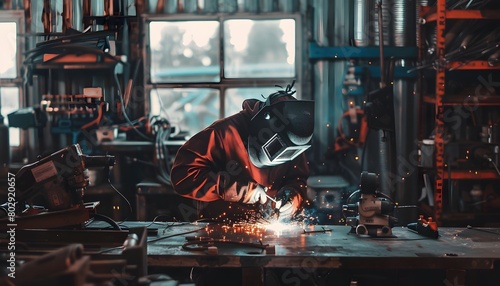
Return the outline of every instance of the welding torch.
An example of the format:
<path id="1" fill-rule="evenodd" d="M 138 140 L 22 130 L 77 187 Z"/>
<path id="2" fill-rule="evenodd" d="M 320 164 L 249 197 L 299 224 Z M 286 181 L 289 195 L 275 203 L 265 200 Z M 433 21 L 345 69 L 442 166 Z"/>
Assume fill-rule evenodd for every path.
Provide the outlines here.
<path id="1" fill-rule="evenodd" d="M 269 200 L 275 203 L 274 214 L 275 214 L 277 219 L 279 218 L 279 208 L 277 208 L 278 200 L 277 200 L 269 195 L 267 194 L 268 188 L 266 187 L 264 187 L 265 195 Z M 281 200 L 281 204 L 280 209 L 284 202 L 282 201 Z"/>
<path id="2" fill-rule="evenodd" d="M 277 205 L 277 200 L 268 195 L 267 192 L 268 188 L 266 186 L 264 189 L 266 193 L 265 196 L 271 201 L 275 203 L 275 206 Z M 274 213 L 278 219 L 279 215 L 279 209 L 275 207 L 275 208 L 274 209 Z"/>
<path id="3" fill-rule="evenodd" d="M 275 203 L 274 213 L 275 213 L 277 219 L 279 219 L 280 210 L 292 197 L 290 192 L 285 192 L 285 194 L 283 195 L 278 199 L 273 198 L 266 193 L 266 197 L 270 200 Z M 279 203 L 279 207 L 278 205 Z"/>

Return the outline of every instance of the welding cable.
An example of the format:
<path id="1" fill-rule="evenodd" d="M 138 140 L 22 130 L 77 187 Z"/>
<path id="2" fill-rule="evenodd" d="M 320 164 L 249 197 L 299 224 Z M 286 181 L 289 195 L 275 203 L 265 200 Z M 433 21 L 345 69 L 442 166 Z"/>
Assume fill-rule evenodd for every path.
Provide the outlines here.
<path id="1" fill-rule="evenodd" d="M 99 105 L 98 112 L 98 116 L 93 120 L 82 126 L 81 129 L 86 129 L 94 125 L 99 125 L 99 124 L 102 119 L 103 115 L 103 111 L 105 103 L 104 101 L 101 101 Z"/>
<path id="2" fill-rule="evenodd" d="M 107 167 L 106 165 L 105 170 L 107 170 L 107 181 L 109 185 L 116 193 L 122 197 L 127 204 L 129 208 L 129 213 L 128 213 L 126 218 L 122 221 L 125 221 L 128 217 L 128 215 L 132 214 L 132 207 L 128 199 L 114 186 L 110 180 L 110 177 L 111 171 L 108 165 Z M 119 228 L 119 224 L 121 224 L 121 222 L 117 224 Z"/>
<path id="3" fill-rule="evenodd" d="M 159 215 L 153 218 L 152 222 L 145 226 L 146 228 L 149 227 L 154 224 L 159 224 L 163 225 L 167 223 L 165 222 L 157 222 L 156 220 L 162 217 L 169 217 L 166 215 Z M 172 225 L 168 226 L 167 227 L 167 228 L 171 226 Z"/>
<path id="4" fill-rule="evenodd" d="M 488 162 L 492 164 L 496 171 L 499 176 L 500 176 L 500 171 L 497 165 L 493 160 L 493 159 L 485 154 L 484 156 L 483 154 L 483 158 L 487 160 Z"/>
<path id="5" fill-rule="evenodd" d="M 167 119 L 157 116 L 153 116 L 152 119 L 151 125 L 153 128 L 153 133 L 155 134 L 154 147 L 154 160 L 157 167 L 157 179 L 164 184 L 171 185 L 170 172 L 171 167 L 169 162 L 170 158 L 167 146 L 166 147 L 165 141 L 170 137 L 171 131 L 171 126 Z"/>
<path id="6" fill-rule="evenodd" d="M 125 119 L 135 132 L 141 137 L 147 141 L 151 141 L 151 139 L 139 130 L 137 129 L 128 116 L 126 112 L 125 108 L 123 104 L 120 104 L 120 107 L 123 115 Z M 118 78 L 117 73 L 114 73 L 114 78 L 117 88 L 117 92 L 121 102 L 124 102 L 123 96 L 121 90 L 120 83 Z"/>
<path id="7" fill-rule="evenodd" d="M 167 230 L 168 230 L 173 227 L 179 226 L 183 226 L 191 223 L 189 222 L 173 222 L 169 224 L 167 223 L 165 223 L 165 227 L 162 230 L 162 234 L 165 234 Z M 159 223 L 158 221 L 157 223 Z"/>
<path id="8" fill-rule="evenodd" d="M 496 235 L 500 235 L 500 233 L 499 232 L 493 231 L 486 229 L 477 228 L 470 225 L 467 225 L 467 229 L 474 230 L 478 231 L 492 234 Z"/>
<path id="9" fill-rule="evenodd" d="M 77 44 L 64 44 L 59 46 L 48 49 L 45 48 L 32 50 L 26 53 L 27 55 L 23 63 L 26 64 L 33 64 L 36 60 L 40 60 L 39 57 L 49 53 L 57 55 L 44 63 L 50 63 L 60 58 L 70 54 L 72 55 L 93 54 L 97 56 L 101 56 L 105 58 L 111 59 L 113 63 L 117 63 L 128 64 L 121 59 L 94 47 L 90 47 Z"/>
<path id="10" fill-rule="evenodd" d="M 124 251 L 125 250 L 129 247 L 132 247 L 138 244 L 139 239 L 137 235 L 133 233 L 130 233 L 127 237 L 127 238 L 122 245 L 114 247 L 111 247 L 94 253 L 90 253 L 88 254 L 94 255 L 98 255 L 115 250 L 120 250 Z"/>
<path id="11" fill-rule="evenodd" d="M 154 239 L 148 240 L 147 243 L 150 243 L 159 241 L 165 239 L 182 235 L 193 233 L 201 231 L 205 229 L 205 227 L 203 227 L 190 231 L 188 231 L 180 233 L 170 235 L 166 236 L 159 237 Z"/>
<path id="12" fill-rule="evenodd" d="M 129 213 L 123 221 L 126 221 L 128 217 L 128 215 L 132 214 L 133 211 L 132 208 L 130 201 L 112 184 L 110 180 L 109 175 L 108 176 L 107 182 L 111 187 L 127 204 L 129 208 Z"/>
<path id="13" fill-rule="evenodd" d="M 396 202 L 388 195 L 382 192 L 380 192 L 376 191 L 375 194 L 377 196 L 379 195 L 387 199 L 392 203 L 396 205 Z"/>
<path id="14" fill-rule="evenodd" d="M 113 247 L 104 249 L 95 253 L 93 253 L 91 254 L 98 255 L 103 254 L 111 251 L 116 250 L 124 249 L 124 246 L 116 246 L 118 247 Z"/>
<path id="15" fill-rule="evenodd" d="M 133 84 L 136 81 L 139 68 L 141 64 L 141 59 L 139 59 L 136 64 L 133 74 L 132 78 L 128 80 L 127 85 L 124 92 L 124 102 L 123 102 L 125 110 L 127 108 L 130 98 L 132 92 Z"/>
<path id="16" fill-rule="evenodd" d="M 107 223 L 111 226 L 116 230 L 122 230 L 118 223 L 109 217 L 101 214 L 95 213 L 89 213 L 90 218 L 94 220 L 102 221 Z"/>
<path id="17" fill-rule="evenodd" d="M 169 127 L 168 121 L 165 121 L 161 118 L 157 116 L 153 116 L 150 120 L 151 131 L 154 135 L 154 151 L 153 158 L 154 164 L 152 164 L 156 167 L 157 178 L 161 183 L 166 184 L 171 184 L 169 176 L 168 167 L 169 166 L 165 167 L 166 162 L 164 162 L 165 154 L 165 147 L 163 142 L 166 138 L 164 133 L 169 136 L 168 132 L 163 132 Z"/>
<path id="18" fill-rule="evenodd" d="M 120 131 L 122 131 L 126 132 L 135 127 L 133 127 L 127 122 L 118 124 L 117 125 Z M 141 117 L 130 122 L 134 125 L 133 126 L 139 125 L 137 126 L 144 126 L 143 121 L 147 118 L 144 116 Z"/>
<path id="19" fill-rule="evenodd" d="M 347 199 L 346 198 L 346 203 L 350 203 L 350 201 L 352 198 L 353 197 L 357 194 L 361 192 L 360 191 L 359 189 L 351 193 Z"/>
<path id="20" fill-rule="evenodd" d="M 155 217 L 152 222 L 145 226 L 146 228 L 149 227 L 154 224 L 157 224 L 166 227 L 162 230 L 165 231 L 172 227 L 180 226 L 184 226 L 185 225 L 190 224 L 190 222 L 170 222 L 172 223 L 157 221 L 155 220 L 159 218 L 160 217 L 169 217 L 165 215 L 159 215 Z"/>
<path id="21" fill-rule="evenodd" d="M 228 244 L 241 246 L 262 249 L 260 250 L 264 250 L 270 245 L 268 244 L 263 244 L 262 241 L 258 241 L 261 243 L 249 243 L 238 241 L 224 240 L 220 239 L 216 239 L 206 238 L 207 239 L 195 240 L 189 241 L 183 244 L 182 247 L 183 250 L 192 251 L 203 251 L 208 250 L 208 247 L 213 245 L 216 244 Z M 208 246 L 189 247 L 192 245 L 200 245 L 202 244 L 207 244 Z"/>
<path id="22" fill-rule="evenodd" d="M 46 48 L 60 45 L 68 43 L 93 43 L 97 42 L 101 39 L 114 35 L 114 31 L 104 30 L 102 31 L 96 31 L 88 33 L 84 32 L 76 34 L 64 34 L 54 39 L 36 43 L 36 48 Z"/>
<path id="23" fill-rule="evenodd" d="M 131 121 L 134 125 L 138 123 L 140 123 L 146 119 L 148 118 L 146 116 L 142 116 L 136 119 Z M 128 126 L 128 123 L 121 123 L 119 124 L 117 125 L 119 126 Z"/>
<path id="24" fill-rule="evenodd" d="M 147 121 L 146 123 L 147 117 L 145 116 L 141 116 L 141 117 L 136 119 L 130 122 L 134 125 L 131 126 L 128 122 L 117 124 L 118 127 L 120 131 L 124 131 L 125 132 L 129 131 L 133 128 L 137 128 L 141 126 L 143 126 L 147 128 Z M 138 127 L 133 127 L 136 126 Z"/>

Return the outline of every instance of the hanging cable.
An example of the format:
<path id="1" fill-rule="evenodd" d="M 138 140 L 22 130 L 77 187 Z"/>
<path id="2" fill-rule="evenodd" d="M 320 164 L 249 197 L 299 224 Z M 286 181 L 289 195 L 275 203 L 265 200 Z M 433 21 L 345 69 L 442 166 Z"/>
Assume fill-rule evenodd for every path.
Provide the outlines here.
<path id="1" fill-rule="evenodd" d="M 130 119 L 127 114 L 124 104 L 120 104 L 120 107 L 124 117 L 127 122 L 132 128 L 139 136 L 147 141 L 151 141 L 151 139 L 137 128 L 135 125 Z M 120 84 L 118 77 L 116 73 L 114 73 L 114 78 L 117 86 L 117 90 L 119 98 L 122 103 L 124 102 L 124 99 L 121 91 Z"/>

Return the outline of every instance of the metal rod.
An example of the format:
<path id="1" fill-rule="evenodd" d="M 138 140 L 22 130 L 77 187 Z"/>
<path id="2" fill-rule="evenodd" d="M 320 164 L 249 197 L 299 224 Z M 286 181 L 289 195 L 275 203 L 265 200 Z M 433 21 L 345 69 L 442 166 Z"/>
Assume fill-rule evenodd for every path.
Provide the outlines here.
<path id="1" fill-rule="evenodd" d="M 386 82 L 384 60 L 384 49 L 383 44 L 384 46 L 383 37 L 383 26 L 382 5 L 382 1 L 377 2 L 378 12 L 379 39 L 380 59 L 380 88 L 384 88 L 386 86 Z"/>
<path id="2" fill-rule="evenodd" d="M 277 201 L 268 195 L 266 193 L 266 196 L 267 198 L 275 203 L 277 203 Z"/>

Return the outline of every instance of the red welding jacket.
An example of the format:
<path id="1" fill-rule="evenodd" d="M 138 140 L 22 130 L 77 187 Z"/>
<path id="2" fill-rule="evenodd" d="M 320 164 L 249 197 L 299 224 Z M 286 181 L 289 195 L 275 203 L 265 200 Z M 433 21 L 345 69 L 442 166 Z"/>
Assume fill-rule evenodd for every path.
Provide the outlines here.
<path id="1" fill-rule="evenodd" d="M 222 200 L 223 186 L 218 186 L 218 180 L 221 176 L 226 180 L 225 186 L 230 185 L 235 182 L 245 185 L 249 182 L 257 183 L 268 188 L 268 194 L 273 198 L 277 191 L 284 187 L 295 190 L 306 199 L 306 183 L 309 172 L 308 162 L 304 153 L 300 155 L 292 161 L 276 166 L 265 168 L 258 168 L 251 163 L 247 150 L 250 122 L 251 118 L 258 112 L 260 101 L 253 99 L 243 101 L 243 110 L 233 115 L 217 121 L 192 137 L 178 150 L 171 172 L 171 179 L 175 191 L 182 196 L 203 202 L 201 213 L 203 217 L 218 218 L 223 212 L 230 216 L 232 212 L 237 215 L 257 207 L 257 205 L 244 205 L 240 203 L 232 203 Z"/>

